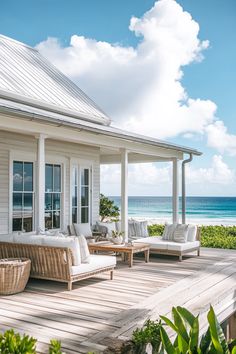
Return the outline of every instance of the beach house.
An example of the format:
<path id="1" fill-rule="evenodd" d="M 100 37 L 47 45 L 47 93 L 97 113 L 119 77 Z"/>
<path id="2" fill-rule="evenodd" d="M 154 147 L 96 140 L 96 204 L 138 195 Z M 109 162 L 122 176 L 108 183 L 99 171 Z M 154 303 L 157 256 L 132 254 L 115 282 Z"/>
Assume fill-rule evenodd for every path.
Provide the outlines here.
<path id="1" fill-rule="evenodd" d="M 29 232 L 34 230 L 55 229 L 65 230 L 68 225 L 74 222 L 95 224 L 99 217 L 100 165 L 120 163 L 121 167 L 121 218 L 122 228 L 127 238 L 128 218 L 128 163 L 135 163 L 172 161 L 173 169 L 173 221 L 178 223 L 178 208 L 180 165 L 182 161 L 182 221 L 185 222 L 185 179 L 184 166 L 195 155 L 200 155 L 200 151 L 118 129 L 113 126 L 111 120 L 89 97 L 39 53 L 36 49 L 4 36 L 0 36 L 0 181 L 0 233 L 4 234 L 22 230 Z"/>

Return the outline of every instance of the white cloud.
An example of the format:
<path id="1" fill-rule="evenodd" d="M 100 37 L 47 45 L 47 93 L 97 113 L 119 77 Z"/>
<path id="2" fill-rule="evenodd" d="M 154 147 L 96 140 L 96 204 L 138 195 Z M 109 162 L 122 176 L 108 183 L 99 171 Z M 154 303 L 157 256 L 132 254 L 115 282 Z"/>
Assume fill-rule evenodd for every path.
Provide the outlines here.
<path id="1" fill-rule="evenodd" d="M 222 155 L 213 155 L 211 166 L 208 168 L 201 168 L 197 169 L 192 167 L 188 165 L 186 169 L 186 173 L 188 184 L 198 184 L 202 185 L 206 184 L 210 184 L 229 185 L 235 181 L 235 171 L 230 169 L 228 165 L 223 161 Z"/>
<path id="2" fill-rule="evenodd" d="M 227 152 L 228 153 L 232 156 L 236 156 L 236 135 L 235 135 L 228 133 L 227 128 L 222 121 L 217 121 L 214 123 L 209 125 L 206 129 L 208 137 L 208 146 L 215 148 L 221 153 Z"/>
<path id="3" fill-rule="evenodd" d="M 41 53 L 48 58 L 92 97 L 106 111 L 110 114 L 116 125 L 122 126 L 132 131 L 136 131 L 157 137 L 164 138 L 186 133 L 203 133 L 208 125 L 213 122 L 216 109 L 216 104 L 209 100 L 194 99 L 190 98 L 181 83 L 181 79 L 183 75 L 182 68 L 190 63 L 202 60 L 202 51 L 208 47 L 208 41 L 200 41 L 198 37 L 199 31 L 199 26 L 185 10 L 174 0 L 158 0 L 153 7 L 140 18 L 132 17 L 129 28 L 136 37 L 141 37 L 137 47 L 126 47 L 119 44 L 112 44 L 75 35 L 71 37 L 71 41 L 69 47 L 62 47 L 58 40 L 51 37 L 37 46 Z"/>

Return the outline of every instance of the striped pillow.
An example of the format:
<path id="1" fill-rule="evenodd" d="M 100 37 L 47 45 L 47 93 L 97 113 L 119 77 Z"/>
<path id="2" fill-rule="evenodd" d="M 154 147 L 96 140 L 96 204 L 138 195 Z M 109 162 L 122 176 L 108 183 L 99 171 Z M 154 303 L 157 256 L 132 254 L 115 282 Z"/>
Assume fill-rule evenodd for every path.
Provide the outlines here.
<path id="1" fill-rule="evenodd" d="M 188 230 L 188 225 L 184 224 L 178 224 L 175 229 L 174 231 L 173 238 L 174 241 L 179 243 L 183 243 L 187 242 Z"/>
<path id="2" fill-rule="evenodd" d="M 175 229 L 177 225 L 176 223 L 172 224 L 170 224 L 166 223 L 165 226 L 162 237 L 163 240 L 169 241 L 173 241 L 173 237 Z"/>

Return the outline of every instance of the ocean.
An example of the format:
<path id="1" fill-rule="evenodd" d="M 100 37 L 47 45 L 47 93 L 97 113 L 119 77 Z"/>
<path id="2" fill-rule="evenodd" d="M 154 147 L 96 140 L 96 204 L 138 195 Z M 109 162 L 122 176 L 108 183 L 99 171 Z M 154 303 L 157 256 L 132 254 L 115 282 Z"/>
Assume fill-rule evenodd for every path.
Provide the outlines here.
<path id="1" fill-rule="evenodd" d="M 186 197 L 186 223 L 193 223 L 201 225 L 236 225 L 236 197 Z M 128 200 L 128 206 L 129 218 L 142 219 L 147 219 L 151 223 L 162 223 L 171 221 L 172 213 L 172 197 L 130 196 Z M 109 196 L 110 199 L 114 200 L 115 204 L 120 207 L 120 197 L 114 196 Z M 179 201 L 180 213 L 181 218 L 181 197 Z"/>

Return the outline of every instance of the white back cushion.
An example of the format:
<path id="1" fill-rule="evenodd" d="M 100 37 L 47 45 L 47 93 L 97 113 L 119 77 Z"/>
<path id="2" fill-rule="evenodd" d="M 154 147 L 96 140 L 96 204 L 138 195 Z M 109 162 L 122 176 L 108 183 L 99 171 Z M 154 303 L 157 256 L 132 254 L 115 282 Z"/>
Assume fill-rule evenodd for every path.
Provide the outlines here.
<path id="1" fill-rule="evenodd" d="M 188 227 L 188 231 L 187 240 L 188 242 L 192 242 L 196 241 L 197 231 L 197 226 L 195 225 L 190 225 L 189 223 Z"/>
<path id="2" fill-rule="evenodd" d="M 86 239 L 83 235 L 79 235 L 81 236 L 78 236 L 79 246 L 80 244 L 81 263 L 89 263 L 90 261 L 90 254 L 88 246 Z"/>
<path id="3" fill-rule="evenodd" d="M 128 236 L 131 237 L 136 236 L 136 233 L 134 223 L 135 223 L 134 220 L 129 220 L 128 223 Z"/>
<path id="4" fill-rule="evenodd" d="M 174 231 L 173 240 L 176 242 L 183 243 L 187 242 L 188 230 L 188 225 L 184 224 L 178 224 L 175 229 Z"/>
<path id="5" fill-rule="evenodd" d="M 80 265 L 81 263 L 80 245 L 79 244 L 78 238 L 74 236 L 64 237 L 49 236 L 45 236 L 42 240 L 42 244 L 46 246 L 53 247 L 70 248 L 72 252 L 73 256 L 73 265 Z"/>
<path id="6" fill-rule="evenodd" d="M 148 231 L 147 225 L 147 221 L 134 221 L 134 224 L 135 236 L 140 237 L 147 237 L 149 236 Z"/>
<path id="7" fill-rule="evenodd" d="M 73 224 L 74 226 L 75 231 L 77 236 L 84 235 L 86 237 L 90 237 L 92 236 L 92 232 L 91 227 L 89 223 L 76 223 L 78 224 Z"/>
<path id="8" fill-rule="evenodd" d="M 176 228 L 177 224 L 176 223 L 172 224 L 170 224 L 166 223 L 165 226 L 162 237 L 163 241 L 164 240 L 172 241 L 174 236 L 174 232 Z"/>
<path id="9" fill-rule="evenodd" d="M 3 235 L 0 234 L 0 242 L 10 242 L 8 243 L 14 242 L 13 234 L 3 234 L 5 235 L 1 234 Z"/>
<path id="10" fill-rule="evenodd" d="M 32 235 L 24 234 L 25 233 L 18 235 L 19 234 L 14 234 L 13 237 L 13 242 L 16 243 L 23 244 L 27 244 L 42 245 L 43 236 L 41 235 Z"/>

